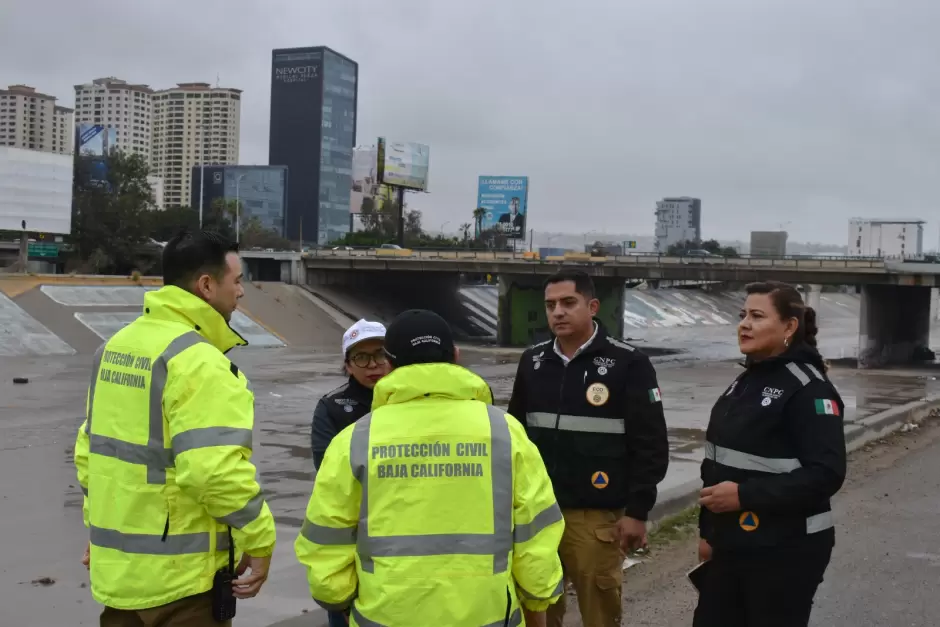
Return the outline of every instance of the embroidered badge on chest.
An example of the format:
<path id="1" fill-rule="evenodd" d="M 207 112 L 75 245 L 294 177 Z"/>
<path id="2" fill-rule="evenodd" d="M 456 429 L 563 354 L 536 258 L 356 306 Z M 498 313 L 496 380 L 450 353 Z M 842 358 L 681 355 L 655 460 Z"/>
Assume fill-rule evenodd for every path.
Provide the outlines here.
<path id="1" fill-rule="evenodd" d="M 593 383 L 587 389 L 586 396 L 587 402 L 593 406 L 598 407 L 602 406 L 608 402 L 610 393 L 606 385 L 602 383 Z"/>
<path id="2" fill-rule="evenodd" d="M 606 375 L 610 369 L 611 369 L 615 366 L 616 360 L 611 358 L 601 357 L 597 357 L 593 360 L 593 364 L 597 367 L 597 373 L 602 376 Z"/>
<path id="3" fill-rule="evenodd" d="M 761 404 L 764 408 L 768 406 L 773 402 L 771 401 L 779 399 L 784 395 L 784 390 L 772 387 L 765 387 L 762 391 L 762 398 Z"/>

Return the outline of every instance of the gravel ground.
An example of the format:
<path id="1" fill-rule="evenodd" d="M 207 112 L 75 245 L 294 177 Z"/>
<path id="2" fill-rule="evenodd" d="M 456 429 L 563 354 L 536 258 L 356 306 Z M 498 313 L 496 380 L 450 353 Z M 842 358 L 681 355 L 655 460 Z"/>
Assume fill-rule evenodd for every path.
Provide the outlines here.
<path id="1" fill-rule="evenodd" d="M 936 570 L 940 563 L 940 507 L 935 496 L 940 490 L 940 421 L 930 419 L 913 432 L 896 434 L 851 454 L 848 481 L 834 501 L 837 524 L 837 545 L 825 581 L 817 594 L 812 626 L 853 627 L 860 626 L 899 627 L 936 625 L 940 611 L 940 598 L 936 593 Z M 693 533 L 651 553 L 649 561 L 627 570 L 624 589 L 624 627 L 674 627 L 690 625 L 697 596 L 684 575 L 696 564 L 697 536 Z M 570 610 L 565 625 L 581 626 L 577 612 Z"/>

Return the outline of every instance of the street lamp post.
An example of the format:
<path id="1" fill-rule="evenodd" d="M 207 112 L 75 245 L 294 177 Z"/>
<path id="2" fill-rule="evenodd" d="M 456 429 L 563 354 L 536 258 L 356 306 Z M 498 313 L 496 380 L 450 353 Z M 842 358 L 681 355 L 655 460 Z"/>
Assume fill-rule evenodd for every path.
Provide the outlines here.
<path id="1" fill-rule="evenodd" d="M 441 229 L 441 237 L 443 237 L 444 233 L 444 229 L 449 223 L 449 221 L 446 221 L 442 224 Z"/>
<path id="2" fill-rule="evenodd" d="M 239 189 L 241 180 L 249 174 L 245 173 L 236 176 L 235 181 L 235 199 L 236 205 L 235 209 L 236 215 L 235 214 L 236 222 L 236 244 L 240 243 L 240 206 Z"/>

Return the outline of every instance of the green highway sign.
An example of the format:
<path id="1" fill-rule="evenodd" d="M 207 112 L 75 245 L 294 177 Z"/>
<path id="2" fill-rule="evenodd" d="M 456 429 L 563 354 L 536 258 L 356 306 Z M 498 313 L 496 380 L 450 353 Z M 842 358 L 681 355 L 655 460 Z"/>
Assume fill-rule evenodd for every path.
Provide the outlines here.
<path id="1" fill-rule="evenodd" d="M 55 258 L 59 256 L 59 245 L 52 243 L 29 243 L 27 252 L 29 257 L 40 257 Z"/>

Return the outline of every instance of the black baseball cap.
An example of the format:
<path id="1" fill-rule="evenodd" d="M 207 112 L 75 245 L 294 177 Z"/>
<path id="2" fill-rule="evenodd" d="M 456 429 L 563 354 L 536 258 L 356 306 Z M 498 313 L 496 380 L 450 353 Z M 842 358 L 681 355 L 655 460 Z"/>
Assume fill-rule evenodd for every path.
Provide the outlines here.
<path id="1" fill-rule="evenodd" d="M 454 363 L 455 349 L 452 331 L 447 322 L 437 314 L 428 310 L 415 309 L 402 312 L 392 321 L 387 330 L 385 338 L 385 350 L 393 366 L 398 367 L 426 363 Z"/>

